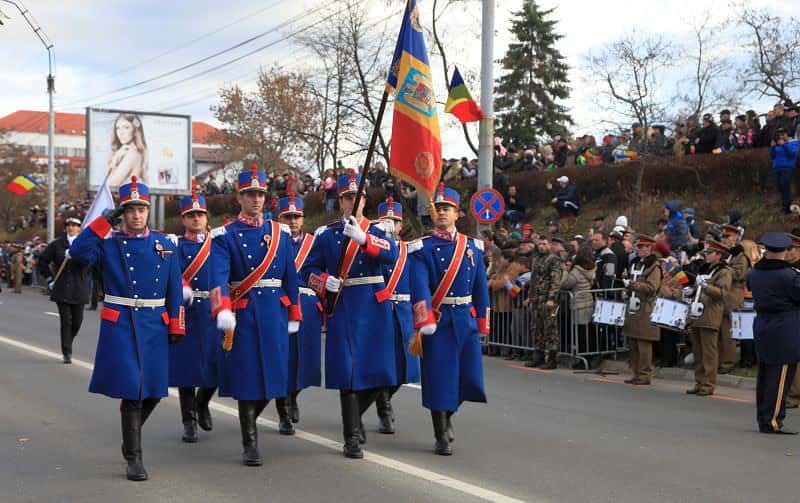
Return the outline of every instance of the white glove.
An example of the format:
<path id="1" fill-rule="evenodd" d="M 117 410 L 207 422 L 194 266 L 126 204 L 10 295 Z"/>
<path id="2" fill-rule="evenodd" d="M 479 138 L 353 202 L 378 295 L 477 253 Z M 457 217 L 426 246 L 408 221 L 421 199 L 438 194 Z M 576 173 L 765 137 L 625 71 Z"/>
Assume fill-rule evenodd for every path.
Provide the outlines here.
<path id="1" fill-rule="evenodd" d="M 622 279 L 623 285 L 626 288 L 630 287 L 631 281 L 632 280 L 625 278 Z"/>
<path id="2" fill-rule="evenodd" d="M 192 291 L 191 287 L 187 286 L 183 286 L 182 289 L 183 297 L 183 301 L 184 303 L 188 303 L 191 301 L 192 297 Z"/>
<path id="3" fill-rule="evenodd" d="M 65 252 L 65 259 L 70 259 L 71 257 L 69 249 L 68 248 Z"/>
<path id="4" fill-rule="evenodd" d="M 340 290 L 342 282 L 338 277 L 332 276 L 328 276 L 326 280 L 325 287 L 327 291 L 334 293 L 338 292 Z"/>
<path id="5" fill-rule="evenodd" d="M 513 288 L 514 285 L 513 284 L 510 280 L 505 280 L 504 285 L 505 289 L 509 291 Z"/>
<path id="6" fill-rule="evenodd" d="M 696 283 L 699 287 L 704 288 L 708 285 L 708 277 L 706 276 L 698 276 L 696 280 Z"/>
<path id="7" fill-rule="evenodd" d="M 360 227 L 355 217 L 354 216 L 350 216 L 344 226 L 343 234 L 363 246 L 366 242 L 366 234 Z"/>
<path id="8" fill-rule="evenodd" d="M 48 288 L 51 292 L 53 290 L 55 283 L 55 281 L 52 281 L 48 283 Z"/>
<path id="9" fill-rule="evenodd" d="M 436 323 L 432 323 L 422 326 L 420 329 L 420 333 L 423 335 L 431 335 L 435 333 L 437 329 L 437 325 Z"/>
<path id="10" fill-rule="evenodd" d="M 300 322 L 298 321 L 294 321 L 290 320 L 288 323 L 288 333 L 290 334 L 294 334 L 298 332 L 300 328 Z"/>
<path id="11" fill-rule="evenodd" d="M 224 309 L 217 314 L 217 328 L 223 331 L 234 330 L 236 325 L 236 321 L 232 311 L 228 309 Z"/>

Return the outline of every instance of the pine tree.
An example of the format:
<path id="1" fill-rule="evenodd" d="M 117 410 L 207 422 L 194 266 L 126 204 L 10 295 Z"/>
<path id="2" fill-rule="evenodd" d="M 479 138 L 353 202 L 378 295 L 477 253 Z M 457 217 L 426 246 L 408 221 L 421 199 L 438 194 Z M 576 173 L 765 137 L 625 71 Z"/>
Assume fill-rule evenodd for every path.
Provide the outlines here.
<path id="1" fill-rule="evenodd" d="M 505 143 L 521 147 L 542 142 L 556 135 L 566 135 L 568 125 L 573 124 L 567 108 L 557 102 L 569 97 L 568 65 L 564 61 L 563 55 L 555 48 L 555 43 L 563 37 L 554 31 L 556 21 L 548 19 L 553 10 L 541 11 L 534 0 L 524 0 L 522 11 L 514 13 L 511 27 L 515 40 L 510 44 L 503 60 L 503 75 L 498 79 L 495 91 L 495 106 L 498 117 L 497 134 L 501 136 Z"/>

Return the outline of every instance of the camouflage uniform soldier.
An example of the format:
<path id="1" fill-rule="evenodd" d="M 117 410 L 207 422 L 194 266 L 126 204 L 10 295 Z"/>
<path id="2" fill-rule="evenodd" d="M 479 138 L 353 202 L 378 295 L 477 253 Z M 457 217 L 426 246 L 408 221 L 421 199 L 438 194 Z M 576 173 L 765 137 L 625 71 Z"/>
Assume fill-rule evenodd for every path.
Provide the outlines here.
<path id="1" fill-rule="evenodd" d="M 532 265 L 530 292 L 530 299 L 533 316 L 533 323 L 534 351 L 532 360 L 526 362 L 526 366 L 550 369 L 555 369 L 557 365 L 557 355 L 560 344 L 557 313 L 558 305 L 558 297 L 562 275 L 562 263 L 557 251 L 562 245 L 560 238 L 551 238 L 549 243 L 547 238 L 541 238 L 537 245 L 538 253 Z"/>

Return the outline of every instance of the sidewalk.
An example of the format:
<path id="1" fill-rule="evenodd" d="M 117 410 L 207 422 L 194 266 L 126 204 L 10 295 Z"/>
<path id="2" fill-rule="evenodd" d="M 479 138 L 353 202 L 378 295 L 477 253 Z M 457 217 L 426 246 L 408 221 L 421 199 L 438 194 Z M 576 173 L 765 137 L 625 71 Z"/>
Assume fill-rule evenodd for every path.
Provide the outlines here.
<path id="1" fill-rule="evenodd" d="M 694 371 L 690 369 L 686 369 L 678 367 L 660 368 L 655 366 L 653 376 L 657 379 L 661 379 L 677 381 L 694 382 Z M 749 390 L 755 390 L 756 386 L 756 379 L 729 374 L 722 374 L 717 376 L 717 385 L 719 386 Z M 627 362 L 620 360 L 603 360 L 600 368 L 600 372 L 611 372 L 623 374 L 630 374 L 630 370 Z"/>

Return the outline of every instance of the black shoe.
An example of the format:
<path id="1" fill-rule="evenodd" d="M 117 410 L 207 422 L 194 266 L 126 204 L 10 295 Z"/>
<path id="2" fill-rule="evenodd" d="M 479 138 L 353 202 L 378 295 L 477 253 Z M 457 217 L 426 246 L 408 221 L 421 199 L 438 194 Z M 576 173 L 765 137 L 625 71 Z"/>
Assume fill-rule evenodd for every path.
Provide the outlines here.
<path id="1" fill-rule="evenodd" d="M 295 434 L 295 429 L 290 417 L 289 410 L 288 399 L 284 397 L 285 398 L 277 398 L 275 401 L 276 410 L 279 417 L 279 433 L 282 435 L 290 436 Z"/>
<path id="2" fill-rule="evenodd" d="M 184 429 L 182 437 L 182 441 L 186 443 L 195 443 L 198 441 L 197 426 L 197 417 L 195 388 L 191 387 L 179 387 L 179 399 L 182 421 Z"/>
<path id="3" fill-rule="evenodd" d="M 726 367 L 724 368 L 720 367 L 717 372 L 717 374 L 722 375 L 729 374 L 733 371 L 733 367 Z"/>
<path id="4" fill-rule="evenodd" d="M 704 396 L 709 396 L 713 395 L 713 390 L 705 389 L 699 389 L 696 393 L 697 396 L 706 397 Z"/>
<path id="5" fill-rule="evenodd" d="M 694 387 L 685 391 L 686 394 L 693 395 L 697 395 L 699 392 L 700 391 L 698 387 Z"/>
<path id="6" fill-rule="evenodd" d="M 211 431 L 213 428 L 213 423 L 209 407 L 209 402 L 217 388 L 204 388 L 202 387 L 198 389 L 196 397 L 197 407 L 197 422 L 200 428 L 206 431 Z"/>
<path id="7" fill-rule="evenodd" d="M 782 429 L 784 428 L 775 429 L 769 426 L 765 427 L 760 427 L 759 430 L 760 433 L 768 434 L 785 435 L 797 435 L 798 432 Z"/>
<path id="8" fill-rule="evenodd" d="M 123 444 L 123 457 L 127 460 L 126 475 L 127 479 L 133 481 L 143 481 L 148 479 L 148 475 L 143 465 L 141 443 L 142 409 L 141 402 L 124 400 L 121 411 L 121 417 Z"/>
<path id="9" fill-rule="evenodd" d="M 289 408 L 290 406 L 290 411 L 291 422 L 295 424 L 299 422 L 300 415 L 299 410 L 297 399 L 299 392 L 295 392 L 291 394 Z"/>
<path id="10" fill-rule="evenodd" d="M 385 388 L 380 390 L 376 398 L 376 408 L 379 419 L 379 432 L 383 434 L 395 434 L 394 423 L 394 416 L 390 398 L 391 400 L 391 394 L 389 388 Z"/>
<path id="11" fill-rule="evenodd" d="M 344 441 L 343 450 L 343 455 L 348 458 L 355 459 L 362 459 L 364 454 L 360 446 L 361 423 L 359 408 L 359 400 L 358 395 L 354 392 L 340 392 L 340 399 Z"/>
<path id="12" fill-rule="evenodd" d="M 449 456 L 453 454 L 452 448 L 448 439 L 446 431 L 447 429 L 447 412 L 443 411 L 433 411 L 432 409 L 431 414 L 435 437 L 435 448 L 434 452 L 438 455 Z"/>
<path id="13" fill-rule="evenodd" d="M 240 424 L 242 436 L 243 451 L 242 458 L 244 466 L 261 466 L 263 461 L 258 450 L 258 435 L 256 422 L 258 415 L 258 410 L 261 409 L 260 401 L 250 400 L 240 400 L 238 403 Z"/>
<path id="14" fill-rule="evenodd" d="M 67 355 L 64 355 L 62 360 L 64 364 L 72 364 L 71 357 Z"/>

